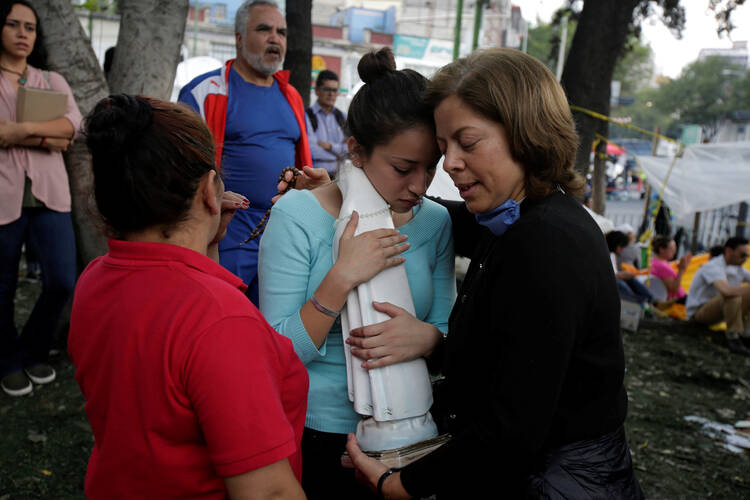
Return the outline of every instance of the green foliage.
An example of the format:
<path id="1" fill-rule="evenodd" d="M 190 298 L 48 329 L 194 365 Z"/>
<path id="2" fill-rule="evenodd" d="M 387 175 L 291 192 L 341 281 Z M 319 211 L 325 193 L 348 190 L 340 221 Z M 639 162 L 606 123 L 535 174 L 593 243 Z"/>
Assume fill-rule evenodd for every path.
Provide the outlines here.
<path id="1" fill-rule="evenodd" d="M 80 6 L 77 6 L 78 8 L 87 10 L 91 12 L 102 12 L 113 13 L 117 11 L 117 2 L 112 0 L 88 0 Z"/>
<path id="2" fill-rule="evenodd" d="M 558 23 L 543 23 L 537 18 L 535 26 L 529 29 L 528 38 L 527 53 L 528 53 L 542 62 L 554 72 L 557 56 L 557 44 L 553 41 L 557 39 L 559 44 L 560 28 Z M 578 23 L 573 18 L 568 18 L 567 40 L 566 47 L 569 48 Z"/>
<path id="3" fill-rule="evenodd" d="M 613 80 L 621 81 L 622 85 L 620 94 L 631 96 L 638 90 L 647 86 L 653 75 L 652 51 L 648 44 L 643 44 L 632 34 L 627 43 L 628 50 L 619 60 L 614 73 Z M 576 16 L 566 9 L 560 9 L 555 15 L 552 23 L 544 23 L 537 19 L 536 24 L 533 28 L 529 29 L 527 51 L 531 55 L 538 59 L 554 71 L 556 62 L 560 31 L 559 24 L 554 19 L 560 19 L 565 12 L 569 14 L 566 46 L 569 50 L 577 25 Z"/>
<path id="4" fill-rule="evenodd" d="M 617 116 L 630 118 L 632 124 L 645 129 L 652 130 L 657 126 L 668 135 L 675 136 L 679 134 L 681 124 L 697 124 L 702 126 L 706 135 L 715 132 L 718 124 L 723 118 L 730 117 L 736 111 L 750 111 L 750 72 L 722 57 L 711 57 L 701 61 L 696 61 L 687 66 L 677 79 L 667 81 L 655 88 L 646 88 L 635 93 L 635 103 L 631 106 L 619 108 L 612 113 Z M 638 136 L 636 132 L 626 131 L 621 136 L 632 137 Z"/>
<path id="5" fill-rule="evenodd" d="M 748 81 L 747 71 L 722 57 L 710 57 L 700 61 L 696 61 L 687 66 L 678 78 L 661 87 L 655 104 L 665 113 L 670 113 L 682 123 L 693 123 L 703 125 L 712 125 L 732 111 L 739 108 L 750 109 L 750 103 L 746 98 L 746 85 L 740 84 Z"/>
<path id="6" fill-rule="evenodd" d="M 741 110 L 746 111 L 750 111 L 750 70 L 744 73 L 744 76 L 737 80 L 732 86 L 729 97 L 729 105 L 730 109 L 738 111 Z"/>
<path id="7" fill-rule="evenodd" d="M 652 51 L 650 45 L 641 43 L 641 41 L 632 34 L 631 39 L 628 43 L 630 48 L 619 60 L 615 68 L 613 76 L 613 80 L 620 81 L 621 85 L 620 95 L 625 96 L 632 96 L 637 92 L 647 87 L 653 76 L 654 70 Z"/>
<path id="8" fill-rule="evenodd" d="M 721 37 L 722 33 L 731 34 L 731 32 L 735 27 L 731 20 L 732 12 L 739 6 L 744 4 L 746 0 L 709 0 L 709 6 L 714 12 L 718 25 L 717 32 Z"/>
<path id="9" fill-rule="evenodd" d="M 646 88 L 639 91 L 634 94 L 635 101 L 633 105 L 618 107 L 612 111 L 612 115 L 616 118 L 625 118 L 631 124 L 647 130 L 655 130 L 657 126 L 664 133 L 669 127 L 671 120 L 670 116 L 655 105 L 660 91 L 660 88 Z M 642 133 L 613 125 L 610 128 L 610 132 L 613 136 L 635 138 L 647 138 Z"/>

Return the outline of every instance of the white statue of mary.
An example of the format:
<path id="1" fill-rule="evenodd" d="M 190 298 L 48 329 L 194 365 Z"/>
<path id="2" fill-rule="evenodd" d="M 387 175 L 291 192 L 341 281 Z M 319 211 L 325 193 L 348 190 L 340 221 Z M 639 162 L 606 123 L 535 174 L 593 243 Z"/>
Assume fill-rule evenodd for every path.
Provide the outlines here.
<path id="1" fill-rule="evenodd" d="M 437 437 L 437 428 L 429 412 L 432 402 L 431 383 L 425 360 L 421 358 L 367 371 L 352 357 L 350 345 L 345 344 L 349 400 L 353 402 L 355 411 L 364 417 L 357 426 L 356 438 L 363 451 L 391 450 Z M 361 284 L 350 292 L 341 319 L 344 342 L 348 338 L 351 330 L 387 320 L 389 316 L 374 309 L 371 302 L 390 302 L 414 315 L 415 311 L 404 264 L 384 270 L 367 282 Z M 339 241 L 354 210 L 358 212 L 359 220 L 355 235 L 381 228 L 394 228 L 389 206 L 374 188 L 363 171 L 348 162 L 339 169 L 337 181 L 343 200 L 336 226 L 333 248 L 333 260 L 337 259 Z"/>

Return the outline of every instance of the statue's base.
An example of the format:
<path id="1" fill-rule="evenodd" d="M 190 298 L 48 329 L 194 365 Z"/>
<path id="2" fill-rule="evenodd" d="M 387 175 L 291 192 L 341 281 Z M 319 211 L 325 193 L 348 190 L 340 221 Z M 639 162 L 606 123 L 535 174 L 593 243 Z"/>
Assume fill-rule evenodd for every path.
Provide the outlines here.
<path id="1" fill-rule="evenodd" d="M 379 461 L 390 468 L 401 468 L 435 450 L 444 444 L 451 438 L 451 434 L 443 434 L 434 438 L 398 448 L 389 450 L 375 451 L 364 451 L 366 455 Z M 346 468 L 353 468 L 353 464 L 348 452 L 344 452 L 341 458 L 342 466 Z"/>

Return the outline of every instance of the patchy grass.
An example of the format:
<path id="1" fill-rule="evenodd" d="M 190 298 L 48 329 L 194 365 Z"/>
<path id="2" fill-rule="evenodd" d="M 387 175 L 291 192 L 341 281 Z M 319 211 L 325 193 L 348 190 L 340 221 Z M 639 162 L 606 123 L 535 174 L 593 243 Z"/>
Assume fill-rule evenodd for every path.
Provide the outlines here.
<path id="1" fill-rule="evenodd" d="M 83 484 L 86 465 L 93 443 L 93 437 L 83 409 L 84 400 L 73 377 L 74 369 L 62 346 L 57 345 L 61 353 L 50 360 L 57 372 L 57 381 L 47 385 L 34 387 L 34 391 L 28 396 L 12 398 L 0 392 L 0 420 L 2 427 L 0 434 L 0 500 L 30 499 L 83 499 Z M 40 283 L 20 279 L 16 296 L 16 322 L 19 328 L 24 324 L 40 291 Z"/>
<path id="2" fill-rule="evenodd" d="M 750 452 L 733 453 L 723 448 L 722 443 L 702 434 L 698 424 L 685 421 L 684 417 L 692 415 L 727 424 L 750 417 L 750 358 L 729 353 L 724 346 L 723 335 L 716 335 L 699 326 L 669 320 L 644 322 L 638 333 L 624 333 L 627 372 L 626 377 L 630 405 L 626 426 L 637 475 L 648 499 L 715 498 L 750 499 Z"/>
<path id="3" fill-rule="evenodd" d="M 717 441 L 701 433 L 699 425 L 685 421 L 684 416 L 694 415 L 729 424 L 750 416 L 750 359 L 731 354 L 724 348 L 722 338 L 699 327 L 671 321 L 645 321 L 637 333 L 624 333 L 627 368 L 626 380 L 630 403 L 626 428 L 637 474 L 647 499 L 673 499 L 714 498 L 741 499 L 750 498 L 750 452 L 738 454 L 727 451 Z M 73 378 L 73 368 L 64 351 L 53 362 L 59 376 L 53 384 L 38 387 L 27 397 L 11 398 L 0 393 L 0 500 L 35 499 L 83 499 L 83 481 L 93 438 L 83 410 L 84 401 Z M 40 289 L 38 283 L 20 281 L 17 297 L 17 324 L 23 324 Z"/>

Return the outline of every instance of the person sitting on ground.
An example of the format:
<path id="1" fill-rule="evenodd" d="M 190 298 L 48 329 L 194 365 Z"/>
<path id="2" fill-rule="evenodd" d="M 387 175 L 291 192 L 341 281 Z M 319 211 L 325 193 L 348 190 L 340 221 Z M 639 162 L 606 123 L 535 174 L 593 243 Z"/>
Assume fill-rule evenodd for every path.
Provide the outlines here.
<path id="1" fill-rule="evenodd" d="M 618 260 L 621 264 L 626 263 L 638 269 L 641 269 L 641 248 L 636 241 L 634 228 L 629 223 L 625 223 L 615 227 L 615 231 L 619 231 L 625 234 L 628 238 L 628 245 L 623 249 L 622 253 L 618 256 Z"/>
<path id="2" fill-rule="evenodd" d="M 745 327 L 746 316 L 750 308 L 750 287 L 741 285 L 750 281 L 750 272 L 742 267 L 748 256 L 748 240 L 741 237 L 733 237 L 728 239 L 724 246 L 724 251 L 722 255 L 714 257 L 701 267 L 694 276 L 686 304 L 687 316 L 699 323 L 709 325 L 722 321 L 727 322 L 726 339 L 729 350 L 737 354 L 750 355 L 750 332 Z"/>
<path id="3" fill-rule="evenodd" d="M 306 409 L 308 376 L 290 341 L 273 330 L 243 293 L 248 286 L 219 264 L 218 245 L 235 210 L 248 208 L 248 199 L 225 190 L 217 171 L 212 135 L 199 116 L 184 106 L 145 97 L 120 94 L 99 101 L 87 122 L 87 143 L 91 151 L 96 204 L 111 233 L 108 254 L 93 261 L 81 275 L 75 292 L 68 347 L 76 371 L 75 377 L 86 400 L 85 408 L 95 439 L 84 486 L 86 497 L 93 500 L 109 498 L 302 499 L 300 446 Z"/>
<path id="4" fill-rule="evenodd" d="M 689 253 L 680 258 L 676 272 L 669 263 L 676 255 L 677 247 L 675 240 L 667 237 L 659 235 L 652 240 L 653 256 L 650 267 L 650 271 L 651 275 L 661 280 L 664 284 L 668 292 L 667 299 L 676 301 L 676 303 L 685 304 L 687 295 L 680 283 L 683 276 L 692 258 L 692 254 Z"/>
<path id="5" fill-rule="evenodd" d="M 623 250 L 629 243 L 629 239 L 627 235 L 620 231 L 612 231 L 606 234 L 606 239 L 610 254 L 610 258 L 621 298 L 644 305 L 655 302 L 654 298 L 645 286 L 641 282 L 637 280 L 632 272 L 626 270 L 622 270 L 617 261 Z"/>

